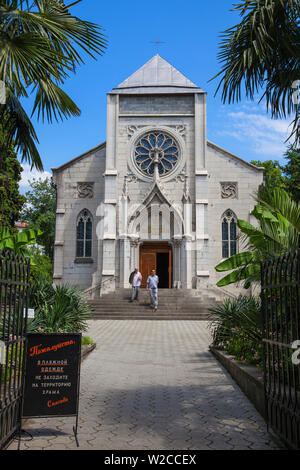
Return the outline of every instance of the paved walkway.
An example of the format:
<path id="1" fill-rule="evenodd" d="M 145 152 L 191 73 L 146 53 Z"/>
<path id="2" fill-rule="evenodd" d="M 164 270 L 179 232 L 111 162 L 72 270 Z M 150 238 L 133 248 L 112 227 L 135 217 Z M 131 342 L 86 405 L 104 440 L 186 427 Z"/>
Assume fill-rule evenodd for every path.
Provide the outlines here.
<path id="1" fill-rule="evenodd" d="M 97 348 L 84 362 L 82 367 L 79 438 L 82 449 L 127 450 L 156 450 L 277 449 L 276 445 L 267 433 L 263 420 L 225 371 L 208 351 L 209 333 L 206 322 L 182 321 L 159 322 L 139 321 L 108 321 L 91 322 L 89 334 L 97 341 Z M 27 428 L 34 436 L 34 441 L 22 443 L 22 449 L 76 449 L 71 429 L 74 421 L 59 419 L 30 421 Z M 9 448 L 16 449 L 15 442 Z"/>

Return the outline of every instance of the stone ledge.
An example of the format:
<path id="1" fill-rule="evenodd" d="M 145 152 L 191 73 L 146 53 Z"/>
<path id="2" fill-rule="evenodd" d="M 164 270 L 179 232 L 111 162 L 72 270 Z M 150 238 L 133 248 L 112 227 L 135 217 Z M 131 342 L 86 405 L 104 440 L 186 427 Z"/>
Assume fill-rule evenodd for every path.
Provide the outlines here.
<path id="1" fill-rule="evenodd" d="M 241 364 L 232 356 L 223 351 L 210 346 L 210 351 L 228 372 L 248 399 L 254 406 L 266 422 L 266 416 L 265 397 L 263 375 L 263 371 L 254 366 Z M 282 440 L 270 426 L 268 431 L 274 442 L 278 445 L 280 449 L 284 450 L 288 449 L 288 445 L 284 442 Z"/>
<path id="2" fill-rule="evenodd" d="M 86 359 L 89 354 L 96 348 L 96 343 L 89 345 L 82 346 L 81 351 L 81 362 L 85 359 Z"/>
<path id="3" fill-rule="evenodd" d="M 74 262 L 75 264 L 82 265 L 93 264 L 94 262 L 95 261 L 91 258 L 76 258 Z"/>
<path id="4" fill-rule="evenodd" d="M 251 402 L 264 419 L 266 419 L 265 400 L 263 377 L 263 371 L 260 371 L 257 367 L 238 363 L 236 359 L 225 352 L 210 345 L 210 350 L 215 357 L 219 360 Z"/>

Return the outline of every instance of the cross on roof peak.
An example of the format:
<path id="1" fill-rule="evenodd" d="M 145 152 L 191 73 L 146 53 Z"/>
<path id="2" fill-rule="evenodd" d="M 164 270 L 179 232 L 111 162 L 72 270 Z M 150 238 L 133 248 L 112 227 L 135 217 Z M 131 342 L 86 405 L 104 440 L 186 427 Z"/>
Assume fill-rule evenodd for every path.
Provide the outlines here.
<path id="1" fill-rule="evenodd" d="M 166 44 L 165 42 L 161 41 L 158 39 L 155 41 L 151 41 L 151 44 L 155 44 L 156 46 L 157 54 L 159 54 L 159 48 L 162 44 Z"/>

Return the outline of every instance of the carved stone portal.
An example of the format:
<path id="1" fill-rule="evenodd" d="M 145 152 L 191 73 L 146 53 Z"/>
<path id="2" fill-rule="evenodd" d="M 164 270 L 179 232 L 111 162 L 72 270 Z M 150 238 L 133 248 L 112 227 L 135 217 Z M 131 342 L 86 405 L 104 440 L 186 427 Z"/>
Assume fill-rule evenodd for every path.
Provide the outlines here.
<path id="1" fill-rule="evenodd" d="M 225 183 L 221 183 L 221 195 L 222 199 L 238 199 L 238 183 L 234 182 L 223 182 Z"/>

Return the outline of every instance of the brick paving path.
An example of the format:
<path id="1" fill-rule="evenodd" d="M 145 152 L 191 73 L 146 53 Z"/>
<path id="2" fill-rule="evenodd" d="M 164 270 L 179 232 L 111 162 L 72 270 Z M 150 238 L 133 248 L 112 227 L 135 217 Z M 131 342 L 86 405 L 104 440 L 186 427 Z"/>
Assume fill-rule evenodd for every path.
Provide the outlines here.
<path id="1" fill-rule="evenodd" d="M 105 320 L 91 322 L 89 334 L 97 341 L 97 348 L 82 364 L 79 438 L 82 449 L 127 450 L 174 450 L 269 449 L 278 448 L 267 432 L 265 422 L 208 350 L 209 334 L 206 322 L 184 321 L 118 321 Z M 25 428 L 34 435 L 34 441 L 22 443 L 22 449 L 76 449 L 71 430 L 75 420 L 65 419 L 46 419 L 30 421 Z M 14 449 L 18 446 L 14 441 L 8 449 Z"/>

